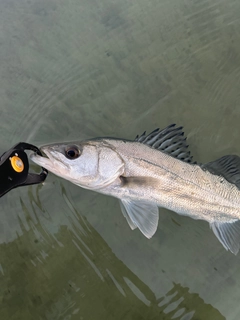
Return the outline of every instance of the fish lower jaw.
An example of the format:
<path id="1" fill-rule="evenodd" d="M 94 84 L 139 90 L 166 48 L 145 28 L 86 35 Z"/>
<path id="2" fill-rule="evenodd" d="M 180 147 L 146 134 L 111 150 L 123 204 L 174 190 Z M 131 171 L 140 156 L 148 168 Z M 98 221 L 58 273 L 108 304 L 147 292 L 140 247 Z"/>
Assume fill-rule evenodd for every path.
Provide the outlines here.
<path id="1" fill-rule="evenodd" d="M 49 167 L 50 163 L 49 164 L 50 160 L 47 158 L 43 157 L 36 154 L 31 154 L 30 157 L 31 160 L 38 165 L 47 168 L 45 169 L 49 169 L 46 167 Z"/>

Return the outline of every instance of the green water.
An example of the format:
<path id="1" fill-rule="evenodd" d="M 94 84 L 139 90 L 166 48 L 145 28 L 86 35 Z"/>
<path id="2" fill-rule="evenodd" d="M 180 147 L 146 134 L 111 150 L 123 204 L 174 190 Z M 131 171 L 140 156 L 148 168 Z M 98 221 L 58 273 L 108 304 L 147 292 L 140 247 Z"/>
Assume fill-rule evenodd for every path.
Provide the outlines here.
<path id="1" fill-rule="evenodd" d="M 100 136 L 111 136 L 133 139 L 137 134 L 174 123 L 183 126 L 194 158 L 200 162 L 210 161 L 227 154 L 240 154 L 239 140 L 240 100 L 240 1 L 200 0 L 114 0 L 0 0 L 0 112 L 1 154 L 19 141 L 24 141 L 39 145 L 59 141 L 83 139 Z M 154 319 L 201 320 L 240 320 L 240 257 L 225 251 L 205 222 L 193 220 L 163 209 L 159 210 L 160 215 L 158 231 L 150 241 L 138 231 L 131 231 L 115 199 L 82 189 L 50 174 L 44 185 L 15 189 L 1 199 L 0 242 L 0 320 L 51 320 L 60 319 L 69 320 Z"/>

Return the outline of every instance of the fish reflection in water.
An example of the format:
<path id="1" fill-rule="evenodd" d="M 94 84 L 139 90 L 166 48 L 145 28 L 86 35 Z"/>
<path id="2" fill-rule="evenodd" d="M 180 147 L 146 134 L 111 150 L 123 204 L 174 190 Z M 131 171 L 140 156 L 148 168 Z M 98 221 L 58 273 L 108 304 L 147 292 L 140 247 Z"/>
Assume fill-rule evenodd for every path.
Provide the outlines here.
<path id="1" fill-rule="evenodd" d="M 67 195 L 66 190 L 62 187 L 63 198 L 67 204 L 65 209 L 62 201 L 58 206 L 66 210 L 72 225 L 61 225 L 57 233 L 51 233 L 39 219 L 39 215 L 47 214 L 40 205 L 38 197 L 32 196 L 30 205 L 27 201 L 22 202 L 22 207 L 25 218 L 32 227 L 27 231 L 22 224 L 23 233 L 15 240 L 6 244 L 1 244 L 1 264 L 3 272 L 1 286 L 1 319 L 46 319 L 50 320 L 57 319 L 109 319 L 140 320 L 145 319 L 149 320 L 162 319 L 202 319 L 221 320 L 225 319 L 218 310 L 203 301 L 198 294 L 190 293 L 188 288 L 174 282 L 170 291 L 158 299 L 149 287 L 140 279 L 120 260 L 116 256 L 108 245 L 90 224 L 78 212 Z M 30 213 L 34 204 L 36 221 L 33 223 Z M 49 219 L 47 224 L 53 224 L 57 222 Z M 159 277 L 164 276 L 160 270 Z"/>

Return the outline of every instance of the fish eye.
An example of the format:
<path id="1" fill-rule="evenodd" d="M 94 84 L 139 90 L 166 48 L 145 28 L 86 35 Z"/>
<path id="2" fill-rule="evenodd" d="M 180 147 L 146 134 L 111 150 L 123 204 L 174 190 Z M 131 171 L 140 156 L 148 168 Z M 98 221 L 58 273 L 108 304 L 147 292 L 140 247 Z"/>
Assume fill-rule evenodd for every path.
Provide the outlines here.
<path id="1" fill-rule="evenodd" d="M 69 159 L 71 160 L 76 159 L 81 155 L 81 153 L 78 147 L 73 145 L 71 146 L 67 146 L 65 150 L 65 156 Z"/>

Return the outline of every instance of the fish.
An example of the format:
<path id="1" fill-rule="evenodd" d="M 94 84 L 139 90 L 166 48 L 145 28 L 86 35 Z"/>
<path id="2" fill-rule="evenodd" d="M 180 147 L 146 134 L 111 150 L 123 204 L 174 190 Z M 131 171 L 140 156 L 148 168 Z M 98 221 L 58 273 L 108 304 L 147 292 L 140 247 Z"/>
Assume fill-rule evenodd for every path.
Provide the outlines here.
<path id="1" fill-rule="evenodd" d="M 154 235 L 158 227 L 159 213 L 159 207 L 165 208 L 194 219 L 207 221 L 216 236 L 225 249 L 236 255 L 240 247 L 240 157 L 236 155 L 226 155 L 214 161 L 203 164 L 193 161 L 182 126 L 178 127 L 174 123 L 163 129 L 158 128 L 148 134 L 145 132 L 132 140 L 107 137 L 89 139 L 83 141 L 67 142 L 44 145 L 40 148 L 44 155 L 43 157 L 34 153 L 30 155 L 31 160 L 56 175 L 69 181 L 78 186 L 117 198 L 122 212 L 132 230 L 138 228 L 148 240 Z"/>

